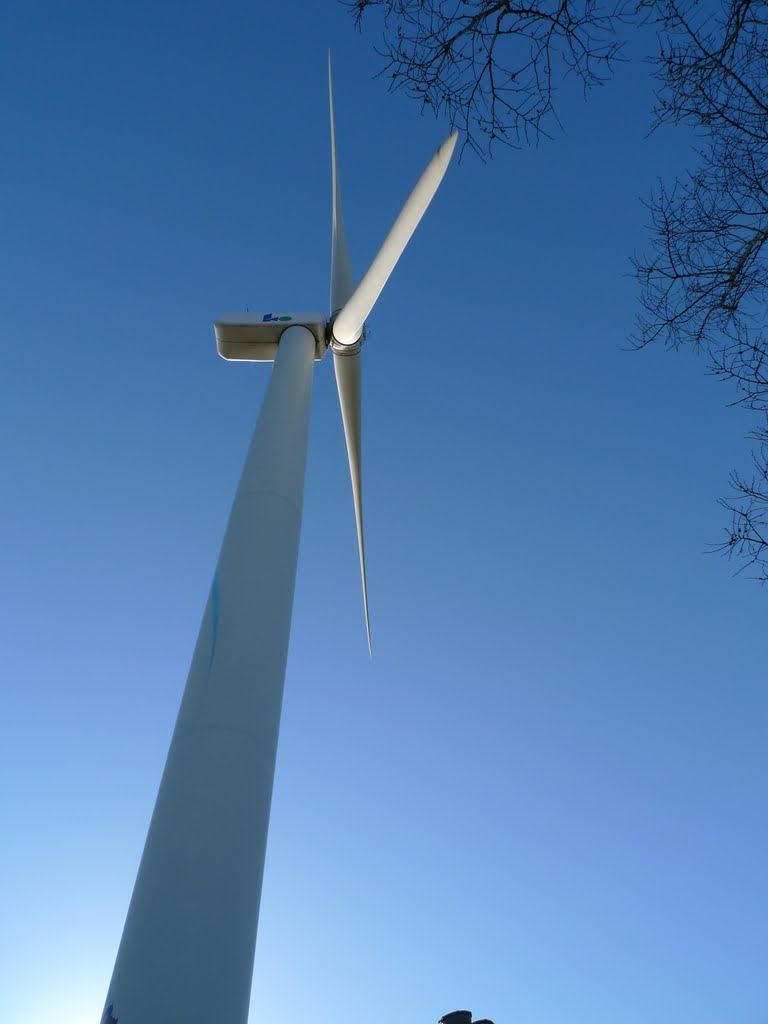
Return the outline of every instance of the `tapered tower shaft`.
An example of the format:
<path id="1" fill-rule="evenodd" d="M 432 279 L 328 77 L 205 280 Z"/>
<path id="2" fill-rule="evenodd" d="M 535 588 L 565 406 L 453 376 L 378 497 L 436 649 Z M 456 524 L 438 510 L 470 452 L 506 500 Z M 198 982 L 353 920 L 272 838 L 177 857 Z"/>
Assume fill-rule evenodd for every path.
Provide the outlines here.
<path id="1" fill-rule="evenodd" d="M 247 1020 L 301 522 L 315 339 L 305 327 L 290 327 L 283 333 L 266 395 L 235 498 L 201 627 L 125 924 L 103 1019 L 121 1024 L 245 1024 Z"/>

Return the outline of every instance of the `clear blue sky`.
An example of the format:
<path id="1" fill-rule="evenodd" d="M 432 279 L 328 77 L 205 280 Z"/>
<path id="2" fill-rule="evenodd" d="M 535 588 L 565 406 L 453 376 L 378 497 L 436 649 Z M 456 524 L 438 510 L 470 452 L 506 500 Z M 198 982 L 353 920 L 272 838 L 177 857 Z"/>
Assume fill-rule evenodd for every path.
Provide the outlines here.
<path id="1" fill-rule="evenodd" d="M 728 564 L 704 552 L 726 524 L 717 502 L 732 467 L 748 465 L 747 418 L 690 354 L 623 351 L 637 303 L 627 255 L 644 244 L 642 194 L 690 160 L 690 139 L 672 131 L 646 139 L 651 90 L 647 66 L 634 61 L 583 107 L 576 87 L 562 96 L 567 135 L 536 150 L 455 164 L 376 309 L 365 351 L 365 495 L 374 662 L 365 647 L 349 481 L 330 359 L 317 366 L 304 524 L 252 1002 L 252 1021 L 433 1024 L 443 1012 L 465 1006 L 502 1024 L 747 1024 L 766 1021 L 768 902 L 766 592 L 730 576 Z M 326 49 L 333 47 L 342 181 L 354 268 L 360 275 L 446 127 L 386 90 L 370 46 L 337 3 L 7 3 L 0 42 L 0 316 L 4 345 L 0 389 L 3 689 L 0 747 L 0 1022 L 82 1024 L 98 1020 L 230 501 L 267 377 L 264 367 L 227 364 L 216 355 L 211 322 L 221 312 L 245 308 L 327 309 L 330 214 Z"/>

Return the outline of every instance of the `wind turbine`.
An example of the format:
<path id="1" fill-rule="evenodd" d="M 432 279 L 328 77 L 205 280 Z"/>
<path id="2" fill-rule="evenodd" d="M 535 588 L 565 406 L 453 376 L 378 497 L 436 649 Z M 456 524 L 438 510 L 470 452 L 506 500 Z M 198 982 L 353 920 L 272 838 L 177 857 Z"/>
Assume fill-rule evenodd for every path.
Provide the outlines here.
<path id="1" fill-rule="evenodd" d="M 214 324 L 218 351 L 225 359 L 274 361 L 273 370 L 234 500 L 201 626 L 127 915 L 101 1024 L 244 1024 L 247 1020 L 301 522 L 313 365 L 331 347 L 348 454 L 358 540 L 366 629 L 370 647 L 361 493 L 361 355 L 367 317 L 444 176 L 456 142 L 456 132 L 440 146 L 416 184 L 363 279 L 354 287 L 341 205 L 329 56 L 333 206 L 330 317 L 309 313 L 244 313 L 223 316 Z"/>

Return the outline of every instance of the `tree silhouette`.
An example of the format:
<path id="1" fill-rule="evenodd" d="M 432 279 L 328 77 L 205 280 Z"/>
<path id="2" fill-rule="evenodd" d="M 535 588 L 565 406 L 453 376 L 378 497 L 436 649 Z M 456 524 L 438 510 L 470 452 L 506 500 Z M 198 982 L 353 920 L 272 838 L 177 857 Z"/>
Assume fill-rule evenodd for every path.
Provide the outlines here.
<path id="1" fill-rule="evenodd" d="M 482 156 L 492 154 L 496 143 L 517 146 L 538 141 L 558 119 L 555 104 L 556 83 L 568 74 L 575 76 L 585 91 L 610 79 L 614 62 L 623 58 L 620 32 L 632 25 L 651 25 L 656 31 L 658 50 L 652 57 L 657 86 L 652 126 L 686 125 L 698 135 L 696 165 L 687 176 L 656 188 L 647 203 L 651 221 L 648 252 L 633 257 L 642 302 L 633 339 L 639 348 L 657 340 L 673 349 L 688 343 L 706 352 L 710 372 L 736 386 L 735 402 L 757 415 L 752 473 L 731 475 L 733 494 L 720 502 L 732 517 L 723 542 L 711 546 L 756 571 L 758 580 L 768 580 L 768 247 L 768 4 L 762 0 L 642 0 L 632 9 L 620 1 L 576 0 L 346 0 L 358 28 L 374 12 L 380 13 L 383 36 L 378 51 L 392 90 L 402 90 L 464 131 L 464 145 Z"/>

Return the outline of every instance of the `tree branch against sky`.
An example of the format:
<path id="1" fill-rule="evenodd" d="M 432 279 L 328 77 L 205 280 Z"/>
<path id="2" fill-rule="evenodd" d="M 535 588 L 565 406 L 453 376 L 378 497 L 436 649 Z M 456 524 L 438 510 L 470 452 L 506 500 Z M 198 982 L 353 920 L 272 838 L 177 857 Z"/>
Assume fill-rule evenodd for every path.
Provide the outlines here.
<path id="1" fill-rule="evenodd" d="M 698 135 L 697 166 L 671 186 L 659 185 L 647 203 L 651 218 L 650 252 L 634 259 L 643 310 L 638 319 L 637 342 L 641 345 L 658 340 L 673 348 L 690 343 L 708 355 L 711 372 L 737 387 L 737 403 L 757 413 L 761 424 L 750 436 L 757 441 L 751 476 L 732 473 L 733 496 L 721 502 L 733 517 L 724 543 L 714 546 L 740 561 L 742 570 L 751 567 L 764 582 L 768 577 L 768 315 L 768 4 L 734 0 L 707 9 L 689 0 L 662 0 L 647 8 L 659 31 L 660 49 L 655 64 L 659 86 L 654 114 L 656 127 L 666 124 L 686 125 Z"/>
<path id="2" fill-rule="evenodd" d="M 651 24 L 657 31 L 658 51 L 652 58 L 658 83 L 652 126 L 681 125 L 694 130 L 698 140 L 694 166 L 684 178 L 658 185 L 646 203 L 650 216 L 648 251 L 633 259 L 640 290 L 641 310 L 634 339 L 639 348 L 657 340 L 674 349 L 688 343 L 706 352 L 712 373 L 737 387 L 736 402 L 756 413 L 761 423 L 750 435 L 756 442 L 751 476 L 732 474 L 733 495 L 720 502 L 732 515 L 724 543 L 712 545 L 768 581 L 768 261 L 768 4 L 754 0 L 645 0 L 634 8 L 620 2 L 536 0 L 527 5 L 503 0 L 343 0 L 362 30 L 374 9 L 382 16 L 383 38 L 377 50 L 392 90 L 402 90 L 464 131 L 464 144 L 481 156 L 492 154 L 496 143 L 518 146 L 537 142 L 557 122 L 556 87 L 567 75 L 575 75 L 585 91 L 608 80 L 623 51 L 620 32 L 634 24 Z"/>
<path id="3" fill-rule="evenodd" d="M 381 73 L 389 78 L 391 90 L 400 90 L 447 117 L 453 127 L 463 130 L 464 144 L 480 155 L 491 152 L 496 142 L 519 147 L 549 135 L 549 126 L 558 122 L 554 101 L 558 83 L 569 74 L 575 76 L 585 91 L 610 79 L 614 62 L 621 59 L 622 44 L 617 33 L 623 18 L 624 0 L 608 0 L 607 4 L 588 0 L 533 0 L 526 2 L 500 0 L 344 0 L 360 29 L 373 10 L 383 15 L 383 38 L 377 52 L 384 62 Z"/>

